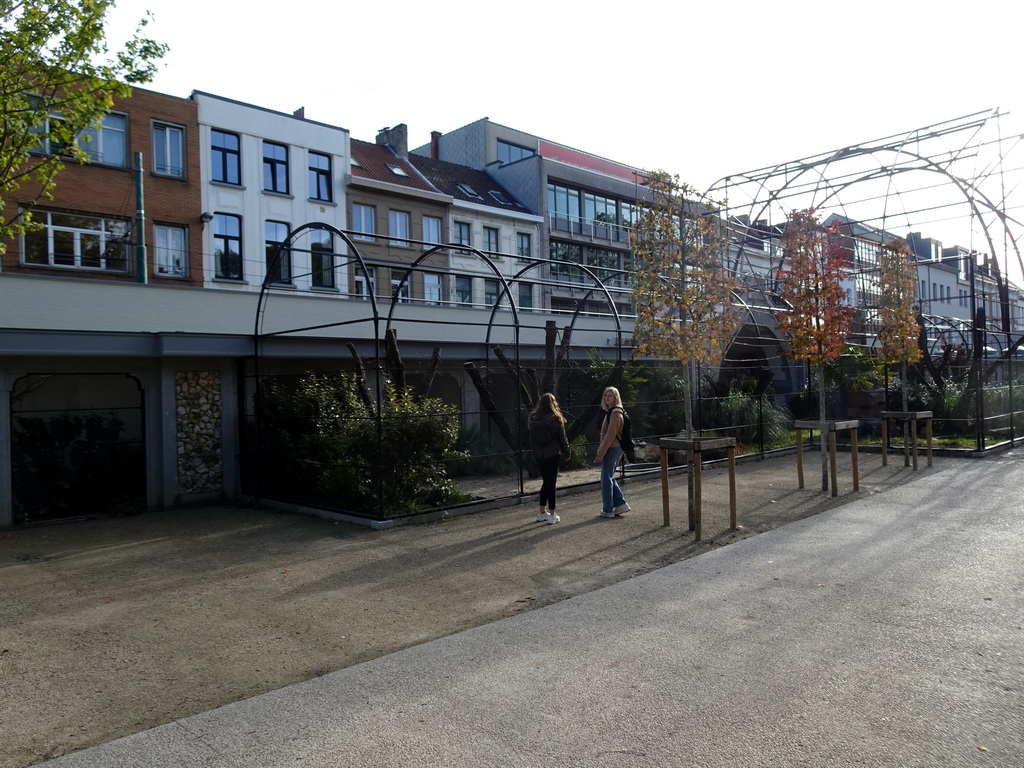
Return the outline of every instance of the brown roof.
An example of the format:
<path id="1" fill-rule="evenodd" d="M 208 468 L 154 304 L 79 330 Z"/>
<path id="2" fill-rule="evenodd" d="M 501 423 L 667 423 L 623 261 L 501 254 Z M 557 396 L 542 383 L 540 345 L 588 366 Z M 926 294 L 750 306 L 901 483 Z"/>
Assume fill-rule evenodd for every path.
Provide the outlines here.
<path id="1" fill-rule="evenodd" d="M 410 161 L 437 189 L 457 200 L 484 205 L 507 212 L 532 213 L 529 209 L 484 171 L 449 162 L 418 155 L 410 155 Z"/>
<path id="2" fill-rule="evenodd" d="M 406 159 L 398 157 L 388 147 L 358 140 L 351 139 L 352 176 L 360 177 L 425 191 L 438 192 Z"/>

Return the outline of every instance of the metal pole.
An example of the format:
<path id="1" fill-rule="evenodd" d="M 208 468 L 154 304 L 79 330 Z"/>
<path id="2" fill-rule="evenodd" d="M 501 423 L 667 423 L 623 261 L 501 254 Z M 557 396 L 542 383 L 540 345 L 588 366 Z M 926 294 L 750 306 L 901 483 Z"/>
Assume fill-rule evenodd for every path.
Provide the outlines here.
<path id="1" fill-rule="evenodd" d="M 135 236 L 135 250 L 137 282 L 143 284 L 148 283 L 147 251 L 146 245 L 143 179 L 143 157 L 141 152 L 134 152 L 135 163 L 134 172 L 136 201 Z"/>

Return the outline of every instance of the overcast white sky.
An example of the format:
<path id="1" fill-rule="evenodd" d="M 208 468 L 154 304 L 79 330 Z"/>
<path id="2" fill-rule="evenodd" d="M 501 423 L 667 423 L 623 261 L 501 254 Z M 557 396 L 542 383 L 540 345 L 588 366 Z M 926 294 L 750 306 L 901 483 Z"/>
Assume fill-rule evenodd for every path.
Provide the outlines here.
<path id="1" fill-rule="evenodd" d="M 523 0 L 507 4 L 457 0 L 332 3 L 327 0 L 299 0 L 278 4 L 182 0 L 120 0 L 108 36 L 122 40 L 147 9 L 155 15 L 147 33 L 172 47 L 151 89 L 184 97 L 196 88 L 287 113 L 304 106 L 306 117 L 349 129 L 353 138 L 373 141 L 378 128 L 406 122 L 412 147 L 426 143 L 432 130 L 445 132 L 483 117 L 598 155 L 642 168 L 665 168 L 702 190 L 722 177 L 860 143 L 998 106 L 1012 114 L 1002 122 L 1003 133 L 1024 132 L 1024 65 L 1019 57 L 1022 11 L 1006 0 L 978 0 L 957 5 L 903 0 L 826 3 L 805 0 L 692 2 Z"/>

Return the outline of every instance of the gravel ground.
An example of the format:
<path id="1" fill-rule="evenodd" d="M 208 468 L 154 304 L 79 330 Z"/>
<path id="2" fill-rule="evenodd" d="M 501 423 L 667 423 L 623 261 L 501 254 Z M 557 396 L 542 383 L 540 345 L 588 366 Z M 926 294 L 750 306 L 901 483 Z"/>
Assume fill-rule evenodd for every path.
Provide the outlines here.
<path id="1" fill-rule="evenodd" d="M 659 479 L 630 483 L 624 490 L 633 510 L 621 519 L 599 518 L 600 496 L 595 486 L 583 486 L 558 501 L 562 522 L 554 526 L 534 522 L 534 502 L 381 531 L 263 508 L 208 507 L 0 532 L 0 723 L 4 723 L 0 768 L 18 768 L 347 667 L 417 644 L 597 589 L 922 476 L 905 467 L 899 457 L 882 468 L 879 455 L 862 454 L 860 491 L 851 492 L 848 457 L 841 457 L 838 499 L 814 489 L 814 470 L 808 471 L 809 488 L 798 491 L 793 456 L 741 464 L 737 471 L 739 531 L 729 531 L 725 470 L 705 470 L 703 542 L 695 542 L 686 525 L 685 476 L 671 478 L 673 526 L 664 527 Z M 936 469 L 967 459 L 935 458 Z M 589 470 L 564 482 L 593 478 Z"/>

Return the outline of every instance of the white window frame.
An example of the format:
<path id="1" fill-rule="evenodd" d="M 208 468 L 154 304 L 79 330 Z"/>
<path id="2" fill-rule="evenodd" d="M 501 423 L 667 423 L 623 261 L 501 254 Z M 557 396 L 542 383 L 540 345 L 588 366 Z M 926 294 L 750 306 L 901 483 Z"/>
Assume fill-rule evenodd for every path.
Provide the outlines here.
<path id="1" fill-rule="evenodd" d="M 155 121 L 152 125 L 153 159 L 153 172 L 158 175 L 180 178 L 185 178 L 185 127 L 163 122 Z M 174 137 L 177 137 L 177 146 L 175 147 Z"/>
<path id="2" fill-rule="evenodd" d="M 443 242 L 442 236 L 443 228 L 443 220 L 438 217 L 424 215 L 422 218 L 422 239 L 428 243 L 435 244 L 439 244 Z"/>
<path id="3" fill-rule="evenodd" d="M 353 278 L 354 290 L 353 295 L 355 298 L 369 301 L 371 294 L 375 295 L 376 289 L 376 267 L 366 267 L 369 274 L 369 288 L 367 288 L 366 279 L 361 268 L 357 264 L 353 264 Z"/>
<path id="4" fill-rule="evenodd" d="M 188 277 L 188 270 L 187 229 L 181 226 L 158 224 L 154 224 L 154 263 L 158 276 L 169 277 Z"/>
<path id="5" fill-rule="evenodd" d="M 389 210 L 389 235 L 393 238 L 389 241 L 391 245 L 408 247 L 410 244 L 409 239 L 410 235 L 411 217 L 409 213 L 404 211 Z"/>
<path id="6" fill-rule="evenodd" d="M 33 213 L 34 222 L 42 225 L 42 229 L 24 234 L 22 245 L 23 261 L 26 265 L 95 271 L 129 272 L 129 257 L 127 239 L 130 225 L 127 220 L 81 213 L 67 213 L 35 209 Z M 43 240 L 46 262 L 28 259 L 29 252 Z M 96 226 L 75 226 L 71 219 L 96 221 Z M 55 249 L 70 245 L 69 252 L 57 254 Z M 111 253 L 119 255 L 115 260 L 110 257 Z"/>
<path id="7" fill-rule="evenodd" d="M 441 274 L 426 272 L 423 273 L 424 287 L 424 303 L 428 305 L 441 305 L 443 281 Z"/>
<path id="8" fill-rule="evenodd" d="M 353 235 L 354 239 L 375 241 L 376 227 L 376 211 L 375 206 L 358 203 L 352 203 L 352 218 L 351 229 L 358 234 Z"/>

